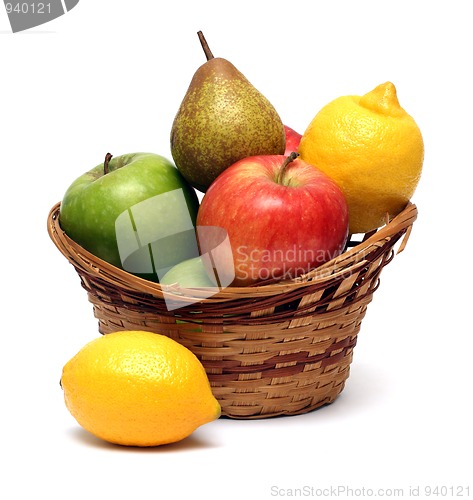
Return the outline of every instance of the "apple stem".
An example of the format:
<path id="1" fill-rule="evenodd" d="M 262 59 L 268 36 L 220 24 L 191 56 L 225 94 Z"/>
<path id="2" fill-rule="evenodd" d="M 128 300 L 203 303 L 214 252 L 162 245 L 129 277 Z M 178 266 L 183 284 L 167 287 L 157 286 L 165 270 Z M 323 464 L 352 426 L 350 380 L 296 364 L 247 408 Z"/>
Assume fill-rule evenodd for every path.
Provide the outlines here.
<path id="1" fill-rule="evenodd" d="M 211 51 L 203 34 L 202 31 L 200 31 L 197 33 L 201 44 L 207 59 L 207 61 L 214 58 L 214 57 Z"/>
<path id="2" fill-rule="evenodd" d="M 105 157 L 104 164 L 104 175 L 108 174 L 109 172 L 109 163 L 113 155 L 109 153 L 107 153 Z"/>
<path id="3" fill-rule="evenodd" d="M 289 164 L 296 159 L 299 155 L 299 153 L 295 152 L 291 152 L 285 159 L 285 160 L 279 172 L 277 179 L 277 183 L 282 184 L 282 180 L 284 176 L 286 170 Z"/>

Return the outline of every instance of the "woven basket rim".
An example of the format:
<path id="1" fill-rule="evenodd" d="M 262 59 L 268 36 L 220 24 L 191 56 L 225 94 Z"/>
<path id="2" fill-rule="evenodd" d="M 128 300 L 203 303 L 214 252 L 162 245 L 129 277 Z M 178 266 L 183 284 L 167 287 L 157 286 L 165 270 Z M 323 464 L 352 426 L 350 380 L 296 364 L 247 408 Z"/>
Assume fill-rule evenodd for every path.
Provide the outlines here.
<path id="1" fill-rule="evenodd" d="M 416 205 L 409 201 L 404 210 L 379 229 L 365 235 L 362 240 L 335 258 L 304 275 L 285 281 L 262 283 L 255 286 L 241 287 L 226 287 L 208 298 L 208 290 L 195 288 L 187 289 L 174 285 L 163 287 L 158 283 L 141 278 L 114 266 L 92 254 L 68 237 L 60 226 L 59 215 L 61 202 L 57 202 L 50 210 L 47 221 L 47 228 L 50 238 L 59 250 L 76 269 L 79 274 L 83 273 L 112 283 L 117 287 L 126 289 L 141 294 L 146 294 L 165 299 L 176 299 L 182 302 L 194 303 L 196 298 L 203 302 L 223 302 L 241 297 L 246 299 L 268 297 L 285 293 L 316 284 L 322 285 L 335 278 L 348 274 L 366 265 L 366 260 L 370 253 L 381 247 L 394 238 L 404 237 L 396 253 L 402 252 L 406 246 L 413 224 L 417 217 L 418 213 Z"/>

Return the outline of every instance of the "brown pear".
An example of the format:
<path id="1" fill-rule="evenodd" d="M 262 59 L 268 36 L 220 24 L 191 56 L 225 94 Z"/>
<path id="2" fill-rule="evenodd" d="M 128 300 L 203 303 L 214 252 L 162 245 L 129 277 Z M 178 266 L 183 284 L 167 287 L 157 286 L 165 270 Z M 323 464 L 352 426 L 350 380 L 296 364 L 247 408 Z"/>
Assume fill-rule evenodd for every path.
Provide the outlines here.
<path id="1" fill-rule="evenodd" d="M 226 59 L 214 57 L 201 31 L 198 35 L 208 61 L 197 69 L 176 115 L 171 129 L 171 151 L 175 164 L 187 181 L 203 193 L 222 171 L 237 161 L 248 156 L 263 155 L 284 154 L 286 141 L 284 126 L 278 113 L 266 97 L 258 91 L 238 69 Z"/>

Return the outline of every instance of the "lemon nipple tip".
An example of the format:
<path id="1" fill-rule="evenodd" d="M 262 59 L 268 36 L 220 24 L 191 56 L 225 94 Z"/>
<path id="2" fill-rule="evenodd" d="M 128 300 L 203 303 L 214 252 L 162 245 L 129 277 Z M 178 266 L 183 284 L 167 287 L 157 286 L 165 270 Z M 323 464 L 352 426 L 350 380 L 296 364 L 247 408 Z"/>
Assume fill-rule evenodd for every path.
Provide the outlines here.
<path id="1" fill-rule="evenodd" d="M 398 101 L 396 87 L 392 82 L 388 81 L 375 87 L 375 88 L 360 98 L 360 105 L 373 111 L 388 115 L 398 115 L 404 112 Z"/>

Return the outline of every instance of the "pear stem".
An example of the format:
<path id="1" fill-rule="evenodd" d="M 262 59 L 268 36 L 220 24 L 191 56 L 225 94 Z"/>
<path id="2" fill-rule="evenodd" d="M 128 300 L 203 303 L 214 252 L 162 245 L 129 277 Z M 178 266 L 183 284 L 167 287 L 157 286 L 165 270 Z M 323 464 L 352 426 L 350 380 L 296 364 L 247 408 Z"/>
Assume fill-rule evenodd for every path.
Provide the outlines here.
<path id="1" fill-rule="evenodd" d="M 107 153 L 105 157 L 104 164 L 104 169 L 103 167 L 104 175 L 105 175 L 109 173 L 109 163 L 113 155 L 109 153 Z"/>
<path id="2" fill-rule="evenodd" d="M 286 170 L 289 164 L 296 159 L 299 155 L 299 153 L 295 152 L 291 152 L 285 159 L 285 160 L 281 168 L 277 177 L 277 182 L 278 184 L 282 184 L 282 180 L 284 176 Z"/>
<path id="3" fill-rule="evenodd" d="M 202 31 L 200 31 L 197 33 L 201 44 L 207 59 L 207 61 L 214 58 L 214 57 L 211 51 L 203 34 Z"/>

